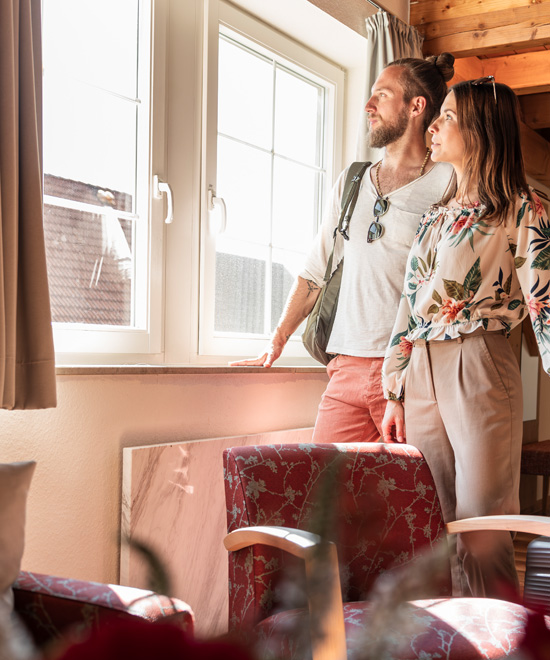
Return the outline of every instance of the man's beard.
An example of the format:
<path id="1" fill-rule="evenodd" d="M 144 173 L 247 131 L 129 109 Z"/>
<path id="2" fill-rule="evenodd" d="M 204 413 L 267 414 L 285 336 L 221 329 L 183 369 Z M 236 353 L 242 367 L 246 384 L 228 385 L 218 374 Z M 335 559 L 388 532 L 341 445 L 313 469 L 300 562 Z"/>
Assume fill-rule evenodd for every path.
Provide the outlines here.
<path id="1" fill-rule="evenodd" d="M 369 130 L 368 139 L 368 145 L 372 148 L 382 148 L 394 142 L 403 136 L 408 126 L 409 120 L 408 114 L 406 109 L 404 109 L 397 117 L 393 124 L 385 123 L 373 129 Z"/>

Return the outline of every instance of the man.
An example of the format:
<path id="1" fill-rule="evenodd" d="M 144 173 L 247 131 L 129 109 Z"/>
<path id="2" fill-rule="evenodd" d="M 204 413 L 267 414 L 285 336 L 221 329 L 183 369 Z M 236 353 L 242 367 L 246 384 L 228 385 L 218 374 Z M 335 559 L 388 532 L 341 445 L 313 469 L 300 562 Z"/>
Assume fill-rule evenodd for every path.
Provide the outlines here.
<path id="1" fill-rule="evenodd" d="M 330 380 L 320 404 L 313 438 L 315 442 L 363 442 L 379 440 L 386 403 L 381 388 L 381 367 L 400 298 L 407 256 L 421 216 L 430 205 L 440 200 L 449 183 L 452 170 L 445 163 L 432 164 L 425 142 L 425 131 L 437 114 L 446 93 L 446 81 L 452 77 L 454 56 L 445 53 L 426 60 L 411 58 L 396 61 L 387 66 L 376 80 L 365 109 L 369 116 L 369 141 L 372 147 L 385 149 L 383 160 L 369 167 L 364 176 L 348 232 L 349 240 L 338 237 L 335 251 L 334 266 L 345 256 L 344 266 L 337 311 L 327 351 L 336 355 L 327 367 Z M 322 287 L 327 263 L 333 244 L 333 232 L 338 222 L 347 169 L 340 176 L 331 194 L 320 231 L 303 269 L 292 288 L 283 313 L 266 352 L 256 359 L 233 362 L 234 366 L 245 365 L 270 367 L 281 354 L 288 340 L 311 311 Z M 375 203 L 379 217 L 373 226 Z"/>

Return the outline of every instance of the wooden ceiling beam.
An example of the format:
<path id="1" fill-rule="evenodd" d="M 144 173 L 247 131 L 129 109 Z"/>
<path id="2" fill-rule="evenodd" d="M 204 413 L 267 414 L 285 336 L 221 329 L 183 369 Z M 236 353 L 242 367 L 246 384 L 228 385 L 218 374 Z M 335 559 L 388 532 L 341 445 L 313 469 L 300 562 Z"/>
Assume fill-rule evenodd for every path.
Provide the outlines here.
<path id="1" fill-rule="evenodd" d="M 537 129 L 550 128 L 550 92 L 526 95 L 520 97 L 520 103 L 524 122 L 531 128 L 537 130 Z"/>
<path id="2" fill-rule="evenodd" d="M 483 65 L 483 75 L 494 75 L 497 82 L 502 82 L 509 86 L 519 95 L 550 91 L 550 50 L 532 52 L 481 60 Z"/>
<path id="3" fill-rule="evenodd" d="M 529 8 L 535 13 L 546 4 L 548 0 L 441 0 L 410 0 L 410 23 L 417 26 L 449 19 L 455 19 L 467 16 L 474 17 L 484 14 L 497 13 L 503 13 L 509 10 Z"/>
<path id="4" fill-rule="evenodd" d="M 494 75 L 497 82 L 505 83 L 512 88 L 518 96 L 550 91 L 550 50 L 543 50 L 533 52 L 483 59 L 477 57 L 461 58 L 455 60 L 455 75 L 449 84 L 453 84 L 465 80 L 473 79 L 488 75 Z M 538 114 L 537 124 L 536 128 L 540 128 L 550 126 L 550 111 L 546 104 Z"/>
<path id="5" fill-rule="evenodd" d="M 517 25 L 522 25 L 535 29 L 540 25 L 547 25 L 550 19 L 550 1 L 542 5 L 531 5 L 506 9 L 502 9 L 497 12 L 488 12 L 484 5 L 482 14 L 478 11 L 475 15 L 466 15 L 434 21 L 427 23 L 420 23 L 415 26 L 428 40 L 439 37 L 445 37 L 463 33 L 476 31 L 480 32 Z"/>
<path id="6" fill-rule="evenodd" d="M 454 76 L 448 84 L 450 86 L 462 81 L 475 79 L 483 77 L 485 75 L 483 67 L 483 61 L 476 57 L 469 57 L 467 58 L 456 59 L 454 65 Z"/>
<path id="7" fill-rule="evenodd" d="M 550 43 L 550 24 L 534 26 L 530 22 L 490 29 L 472 30 L 446 36 L 424 39 L 423 52 L 425 56 L 436 54 L 446 51 L 453 53 L 457 57 L 487 55 L 542 46 Z"/>
<path id="8" fill-rule="evenodd" d="M 411 5 L 411 22 L 425 38 L 423 48 L 424 55 L 437 54 L 445 50 L 451 52 L 458 57 L 465 57 L 544 46 L 550 43 L 550 4 L 548 0 L 532 2 L 521 0 L 490 1 L 481 3 L 477 0 L 425 0 Z"/>

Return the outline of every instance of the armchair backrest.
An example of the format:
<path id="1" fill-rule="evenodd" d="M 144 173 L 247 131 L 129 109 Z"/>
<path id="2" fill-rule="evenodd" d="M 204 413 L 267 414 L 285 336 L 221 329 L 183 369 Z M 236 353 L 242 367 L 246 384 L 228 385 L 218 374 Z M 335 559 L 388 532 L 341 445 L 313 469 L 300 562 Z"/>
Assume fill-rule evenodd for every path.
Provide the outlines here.
<path id="1" fill-rule="evenodd" d="M 421 453 L 411 446 L 373 443 L 349 444 L 305 444 L 235 447 L 224 451 L 224 468 L 228 526 L 228 532 L 246 526 L 273 525 L 298 528 L 318 533 L 323 532 L 337 544 L 344 602 L 361 600 L 369 591 L 376 578 L 390 567 L 410 563 L 423 550 L 433 546 L 444 537 L 444 527 L 440 505 L 431 473 Z M 229 610 L 230 628 L 252 625 L 281 608 L 277 595 L 278 587 L 286 572 L 288 589 L 288 571 L 294 571 L 292 560 L 277 550 L 260 545 L 229 553 Z"/>

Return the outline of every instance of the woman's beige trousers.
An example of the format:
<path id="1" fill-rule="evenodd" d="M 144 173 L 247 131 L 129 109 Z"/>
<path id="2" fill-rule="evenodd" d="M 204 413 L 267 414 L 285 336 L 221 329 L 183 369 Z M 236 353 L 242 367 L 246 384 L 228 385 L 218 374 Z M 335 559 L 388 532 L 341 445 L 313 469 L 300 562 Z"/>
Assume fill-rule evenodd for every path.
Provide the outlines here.
<path id="1" fill-rule="evenodd" d="M 519 513 L 519 483 L 522 437 L 522 391 L 519 367 L 507 340 L 502 333 L 477 331 L 455 340 L 425 342 L 418 339 L 414 344 L 406 379 L 405 416 L 407 442 L 422 451 L 432 471 L 442 506 L 445 521 L 483 515 Z M 512 538 L 509 532 L 474 532 L 460 535 L 457 541 L 457 559 L 453 573 L 454 595 L 468 595 L 468 586 L 473 596 L 505 597 L 517 583 Z"/>

